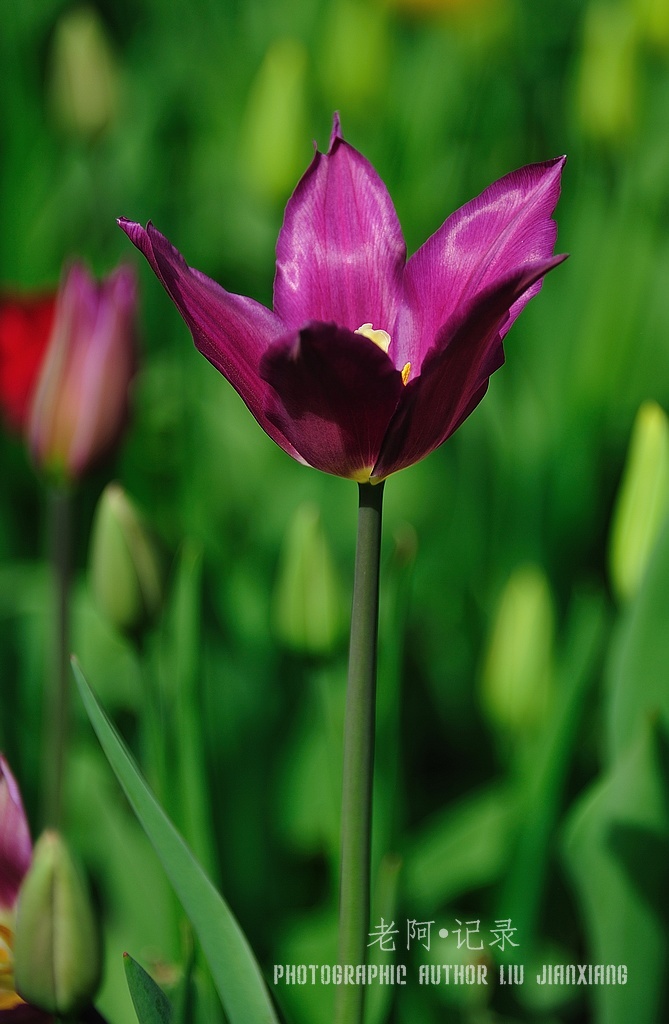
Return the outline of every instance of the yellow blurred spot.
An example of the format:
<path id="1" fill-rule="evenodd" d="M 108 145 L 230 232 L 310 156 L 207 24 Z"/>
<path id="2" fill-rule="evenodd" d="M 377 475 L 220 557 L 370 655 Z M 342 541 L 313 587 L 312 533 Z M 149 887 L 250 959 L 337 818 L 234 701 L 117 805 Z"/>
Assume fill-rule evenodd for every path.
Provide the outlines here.
<path id="1" fill-rule="evenodd" d="M 410 375 L 411 367 L 411 363 L 407 362 L 404 366 L 401 372 L 402 380 L 403 384 L 406 386 Z"/>
<path id="2" fill-rule="evenodd" d="M 14 990 L 13 963 L 13 930 L 5 925 L 0 923 L 0 1011 L 11 1010 L 25 1002 Z"/>
<path id="3" fill-rule="evenodd" d="M 14 992 L 4 992 L 0 991 L 0 1010 L 10 1010 L 24 1003 L 20 996 Z"/>

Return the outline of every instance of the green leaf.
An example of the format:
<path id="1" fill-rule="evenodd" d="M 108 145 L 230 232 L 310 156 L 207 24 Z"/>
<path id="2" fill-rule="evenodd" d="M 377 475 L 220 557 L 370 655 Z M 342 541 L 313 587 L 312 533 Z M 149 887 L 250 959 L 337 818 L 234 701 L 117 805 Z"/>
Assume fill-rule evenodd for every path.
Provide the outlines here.
<path id="1" fill-rule="evenodd" d="M 171 689 L 176 721 L 175 737 L 177 754 L 174 772 L 179 801 L 179 823 L 198 860 L 213 881 L 217 882 L 215 846 L 209 806 L 205 759 L 202 716 L 198 713 L 203 701 L 200 688 L 199 653 L 202 648 L 200 614 L 202 579 L 202 552 L 194 542 L 186 541 L 180 550 L 170 606 L 162 637 L 166 669 L 161 678 L 163 687 Z"/>
<path id="2" fill-rule="evenodd" d="M 606 774 L 591 787 L 569 818 L 565 848 L 566 860 L 578 894 L 588 937 L 587 962 L 627 966 L 627 985 L 595 985 L 590 993 L 597 1011 L 595 1019 L 610 1024 L 653 1024 L 661 1018 L 661 1001 L 669 951 L 665 927 L 665 915 L 660 912 L 668 886 L 667 843 L 669 836 L 666 785 L 666 743 L 657 722 L 647 721 L 640 726 L 634 741 Z"/>
<path id="3" fill-rule="evenodd" d="M 151 793 L 123 742 L 94 695 L 77 662 L 73 659 L 73 669 L 86 710 L 107 758 L 133 809 L 153 845 L 201 944 L 225 1011 L 231 1024 L 277 1024 L 277 1018 L 259 968 L 246 939 L 228 906 L 207 877 L 187 846 Z"/>
<path id="4" fill-rule="evenodd" d="M 649 563 L 639 590 L 635 598 L 625 611 L 612 644 L 606 672 L 608 692 L 608 752 L 612 761 L 625 750 L 636 734 L 641 722 L 650 715 L 657 715 L 669 728 L 669 688 L 667 684 L 666 672 L 669 661 L 669 632 L 666 627 L 667 611 L 669 604 L 669 516 L 650 557 Z"/>
<path id="5" fill-rule="evenodd" d="M 173 1010 L 168 998 L 156 983 L 148 974 L 128 953 L 124 953 L 123 958 L 126 977 L 135 1010 L 140 1024 L 170 1024 L 173 1017 Z"/>
<path id="6" fill-rule="evenodd" d="M 563 793 L 577 740 L 586 697 L 599 670 L 602 642 L 605 631 L 605 616 L 603 602 L 599 595 L 584 594 L 575 596 L 571 606 L 565 645 L 556 685 L 557 696 L 545 728 L 532 752 L 531 771 L 526 772 L 523 780 L 528 792 L 522 799 L 517 839 L 497 903 L 499 918 L 510 916 L 526 944 L 534 946 L 549 866 L 558 815 L 563 802 Z"/>
<path id="7" fill-rule="evenodd" d="M 495 785 L 463 798 L 460 802 L 440 813 L 417 834 L 406 853 L 403 883 L 407 902 L 418 914 L 453 900 L 462 894 L 489 884 L 498 877 L 509 856 L 519 813 L 518 796 L 513 787 Z"/>

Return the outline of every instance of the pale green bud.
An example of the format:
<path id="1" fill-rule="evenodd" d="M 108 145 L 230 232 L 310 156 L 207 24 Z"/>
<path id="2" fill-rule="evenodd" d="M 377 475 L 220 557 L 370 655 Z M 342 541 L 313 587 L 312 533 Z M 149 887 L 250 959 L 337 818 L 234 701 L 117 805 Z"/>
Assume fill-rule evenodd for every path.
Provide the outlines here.
<path id="1" fill-rule="evenodd" d="M 251 88 L 243 121 L 240 154 L 245 181 L 261 197 L 270 201 L 283 200 L 290 191 L 308 156 L 304 149 L 307 54 L 302 44 L 295 39 L 280 39 L 273 42 L 268 49 Z"/>
<path id="2" fill-rule="evenodd" d="M 543 571 L 535 565 L 527 565 L 514 570 L 502 593 L 493 626 L 484 667 L 482 697 L 485 710 L 495 724 L 510 732 L 520 732 L 539 724 L 546 717 L 552 694 L 553 670 L 554 609 L 550 589 Z"/>
<path id="3" fill-rule="evenodd" d="M 94 137 L 106 129 L 116 115 L 119 99 L 119 71 L 103 25 L 94 7 L 80 6 L 64 13 L 56 25 L 51 62 L 51 103 L 56 118 L 67 131 L 77 136 Z"/>
<path id="4" fill-rule="evenodd" d="M 100 939 L 86 886 L 62 837 L 54 831 L 45 831 L 34 848 L 32 865 L 22 883 L 18 901 L 14 949 L 15 989 L 26 1002 L 49 1013 L 65 1016 L 90 1003 L 99 985 L 101 969 Z"/>
<path id="5" fill-rule="evenodd" d="M 105 488 L 98 503 L 93 526 L 90 561 L 90 580 L 94 599 L 105 616 L 121 631 L 131 632 L 144 626 L 156 616 L 162 603 L 162 578 L 160 561 L 156 547 L 134 506 L 119 484 L 112 483 Z"/>
<path id="6" fill-rule="evenodd" d="M 615 507 L 610 540 L 609 559 L 612 584 L 619 599 L 626 600 L 635 595 L 647 565 L 650 554 L 669 509 L 669 421 L 663 410 L 654 402 L 646 402 L 639 409 L 633 427 L 625 466 Z"/>
<path id="7" fill-rule="evenodd" d="M 578 114 L 585 133 L 591 137 L 606 141 L 618 142 L 629 133 L 636 119 L 638 63 L 634 17 L 627 7 L 620 4 L 595 2 L 587 8 L 580 64 L 577 97 Z"/>
<path id="8" fill-rule="evenodd" d="M 317 67 L 330 107 L 365 112 L 367 105 L 384 92 L 392 64 L 388 25 L 388 10 L 380 4 L 362 4 L 345 0 L 330 6 L 322 38 L 323 52 Z"/>
<path id="9" fill-rule="evenodd" d="M 312 504 L 304 504 L 298 508 L 288 530 L 284 544 L 274 596 L 274 622 L 277 635 L 286 646 L 303 654 L 324 655 L 329 653 L 340 638 L 343 624 L 341 587 L 321 523 L 319 510 Z"/>
<path id="10" fill-rule="evenodd" d="M 637 18 L 639 34 L 645 40 L 665 53 L 669 50 L 669 4 L 664 0 L 632 0 L 635 13 Z"/>

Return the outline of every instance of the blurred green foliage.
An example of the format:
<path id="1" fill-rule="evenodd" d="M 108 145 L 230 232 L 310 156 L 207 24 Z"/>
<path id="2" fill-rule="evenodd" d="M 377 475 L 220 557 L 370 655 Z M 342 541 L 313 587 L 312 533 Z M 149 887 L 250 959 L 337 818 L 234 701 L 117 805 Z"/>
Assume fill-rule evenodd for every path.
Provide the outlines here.
<path id="1" fill-rule="evenodd" d="M 514 166 L 567 152 L 557 250 L 573 253 L 515 325 L 486 400 L 455 436 L 428 460 L 390 480 L 386 489 L 377 757 L 375 913 L 399 926 L 397 963 L 456 963 L 455 920 L 479 920 L 491 969 L 490 927 L 510 916 L 520 945 L 501 957 L 526 965 L 524 987 L 420 986 L 416 983 L 370 998 L 369 1021 L 482 1024 L 498 1021 L 660 1021 L 666 1004 L 667 785 L 669 553 L 665 455 L 645 459 L 642 484 L 626 483 L 616 519 L 644 524 L 643 494 L 651 495 L 653 534 L 631 591 L 608 573 L 623 557 L 609 538 L 634 417 L 648 399 L 669 410 L 669 132 L 669 10 L 663 0 L 394 0 L 190 0 L 100 0 L 79 7 L 59 0 L 4 0 L 0 14 L 0 282 L 19 289 L 55 285 L 65 259 L 80 254 L 99 272 L 136 255 L 114 223 L 118 215 L 155 222 L 193 264 L 231 289 L 270 303 L 274 249 L 286 198 L 310 158 L 312 137 L 326 145 L 333 109 L 340 109 L 345 135 L 370 158 L 389 185 L 411 252 L 457 207 Z M 72 642 L 89 679 L 138 756 L 157 794 L 233 907 L 269 977 L 272 963 L 332 963 L 335 957 L 340 763 L 346 652 L 339 628 L 326 628 L 327 641 L 300 653 L 276 606 L 290 525 L 306 501 L 319 508 L 330 573 L 352 580 L 356 488 L 295 464 L 266 438 L 231 389 L 193 348 L 184 325 L 142 262 L 142 365 L 135 389 L 133 427 L 115 465 L 100 470 L 77 495 L 77 563 Z M 133 1019 L 120 955 L 126 948 L 172 992 L 191 971 L 190 939 L 168 883 L 111 776 L 78 703 L 74 704 L 66 832 L 87 863 L 105 924 L 106 973 L 99 1006 L 113 1024 Z M 0 743 L 21 783 L 35 832 L 39 829 L 42 699 L 50 639 L 51 587 L 45 557 L 45 499 L 19 438 L 0 435 L 0 686 Z M 90 527 L 98 494 L 116 476 L 173 558 L 163 618 L 132 643 L 100 617 L 85 582 Z M 628 963 L 627 989 L 533 985 L 538 964 Z M 327 1020 L 331 989 L 278 988 L 279 1005 L 293 1024 Z M 187 1020 L 221 1020 L 210 978 L 196 954 Z M 406 920 L 434 920 L 431 951 L 406 946 Z M 294 565 L 290 599 L 303 576 Z"/>

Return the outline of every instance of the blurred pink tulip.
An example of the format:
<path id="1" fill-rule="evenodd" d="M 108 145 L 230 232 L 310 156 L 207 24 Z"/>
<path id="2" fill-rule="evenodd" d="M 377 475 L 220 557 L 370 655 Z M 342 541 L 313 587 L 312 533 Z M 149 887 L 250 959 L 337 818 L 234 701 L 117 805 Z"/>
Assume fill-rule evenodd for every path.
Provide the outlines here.
<path id="1" fill-rule="evenodd" d="M 69 268 L 59 291 L 54 325 L 34 397 L 28 428 L 28 438 L 35 464 L 57 479 L 68 481 L 79 479 L 112 448 L 119 438 L 127 419 L 129 386 L 135 369 L 135 337 L 136 283 L 134 271 L 126 266 L 119 267 L 100 283 L 95 281 L 83 264 L 75 263 Z"/>

